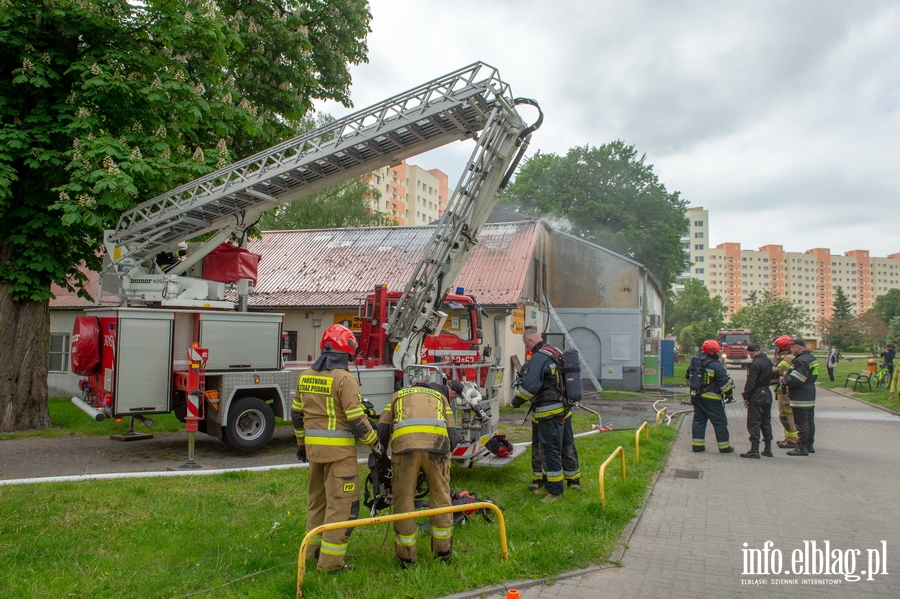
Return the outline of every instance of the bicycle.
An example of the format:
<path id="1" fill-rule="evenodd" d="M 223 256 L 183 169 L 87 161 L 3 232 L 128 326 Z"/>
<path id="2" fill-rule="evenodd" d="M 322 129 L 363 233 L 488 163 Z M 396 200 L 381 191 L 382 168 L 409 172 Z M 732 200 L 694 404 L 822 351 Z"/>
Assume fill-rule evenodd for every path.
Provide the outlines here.
<path id="1" fill-rule="evenodd" d="M 891 372 L 885 363 L 881 363 L 878 370 L 872 375 L 871 382 L 873 388 L 887 389 L 890 384 L 892 376 Z"/>

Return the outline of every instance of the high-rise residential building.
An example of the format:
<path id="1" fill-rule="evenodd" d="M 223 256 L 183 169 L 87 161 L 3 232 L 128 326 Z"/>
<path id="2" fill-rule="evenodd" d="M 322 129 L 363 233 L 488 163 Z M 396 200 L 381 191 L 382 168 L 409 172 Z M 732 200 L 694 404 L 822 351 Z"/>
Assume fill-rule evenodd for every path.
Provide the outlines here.
<path id="1" fill-rule="evenodd" d="M 701 207 L 692 207 L 687 210 L 686 214 L 689 220 L 688 229 L 682 234 L 681 245 L 689 261 L 688 267 L 677 277 L 674 291 L 677 296 L 683 290 L 684 282 L 692 278 L 700 278 L 705 272 L 705 263 L 709 240 L 708 212 Z"/>
<path id="2" fill-rule="evenodd" d="M 692 252 L 691 275 L 708 287 L 711 296 L 721 296 L 728 308 L 729 316 L 741 308 L 752 293 L 768 290 L 787 299 L 804 310 L 811 322 L 831 316 L 835 291 L 840 286 L 849 300 L 853 314 L 862 314 L 873 306 L 876 298 L 892 289 L 900 288 L 900 252 L 883 257 L 870 257 L 868 250 L 853 250 L 840 255 L 832 254 L 830 248 L 815 248 L 800 252 L 785 251 L 782 245 L 766 245 L 756 250 L 742 250 L 740 243 L 727 242 Z M 686 213 L 694 222 L 696 214 L 702 213 L 707 230 L 702 233 L 708 245 L 708 212 L 701 209 L 689 209 Z M 692 239 L 692 247 L 698 247 L 700 238 Z"/>
<path id="3" fill-rule="evenodd" d="M 380 168 L 369 175 L 370 184 L 378 193 L 378 197 L 372 199 L 372 210 L 389 216 L 397 225 L 425 225 L 439 219 L 443 214 L 449 199 L 448 175 L 437 169 L 426 170 L 418 166 L 409 164 L 405 160 L 397 165 Z"/>

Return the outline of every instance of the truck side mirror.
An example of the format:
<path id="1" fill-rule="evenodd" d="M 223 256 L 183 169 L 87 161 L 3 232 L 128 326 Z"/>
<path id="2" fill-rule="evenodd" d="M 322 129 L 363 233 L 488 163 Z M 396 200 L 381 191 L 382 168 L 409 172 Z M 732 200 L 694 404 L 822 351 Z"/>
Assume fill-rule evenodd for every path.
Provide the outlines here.
<path id="1" fill-rule="evenodd" d="M 492 346 L 488 345 L 484 347 L 482 351 L 482 355 L 485 359 L 490 357 L 492 353 Z"/>
<path id="2" fill-rule="evenodd" d="M 483 341 L 483 331 L 480 327 L 476 329 L 476 343 L 481 344 Z"/>

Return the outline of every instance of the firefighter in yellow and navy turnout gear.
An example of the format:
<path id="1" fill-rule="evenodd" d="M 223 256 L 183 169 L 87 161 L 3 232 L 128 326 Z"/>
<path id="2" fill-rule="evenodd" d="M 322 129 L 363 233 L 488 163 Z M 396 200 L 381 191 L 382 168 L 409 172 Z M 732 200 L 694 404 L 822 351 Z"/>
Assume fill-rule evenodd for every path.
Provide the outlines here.
<path id="1" fill-rule="evenodd" d="M 694 407 L 692 430 L 692 451 L 697 452 L 705 451 L 705 441 L 707 421 L 712 423 L 720 453 L 732 453 L 734 449 L 730 443 L 727 419 L 723 402 L 727 398 L 733 397 L 733 383 L 724 367 L 718 359 L 718 353 L 722 348 L 716 340 L 706 340 L 701 347 L 701 387 L 699 391 L 692 393 L 691 402 Z M 690 368 L 686 375 L 686 379 L 690 379 Z"/>
<path id="2" fill-rule="evenodd" d="M 543 486 L 534 491 L 536 495 L 546 495 L 542 501 L 548 503 L 554 501 L 563 495 L 564 487 L 564 475 L 562 457 L 566 418 L 569 412 L 563 403 L 556 363 L 553 356 L 559 353 L 556 349 L 546 345 L 536 329 L 528 328 L 523 335 L 524 346 L 532 352 L 531 358 L 521 367 L 516 395 L 510 404 L 514 409 L 531 400 L 531 415 L 533 430 L 536 430 L 542 468 L 542 481 L 546 481 Z"/>
<path id="3" fill-rule="evenodd" d="M 309 462 L 309 496 L 306 530 L 311 530 L 323 524 L 357 519 L 359 511 L 359 470 L 356 447 L 357 441 L 370 446 L 377 453 L 381 453 L 381 447 L 361 404 L 358 383 L 348 369 L 349 359 L 357 351 L 357 342 L 352 332 L 339 324 L 325 330 L 321 345 L 322 353 L 312 366 L 301 374 L 292 408 L 292 421 L 298 443 L 297 458 Z M 309 555 L 318 559 L 317 569 L 332 572 L 353 568 L 344 561 L 352 528 L 325 532 L 312 538 L 309 545 L 313 550 Z"/>
<path id="4" fill-rule="evenodd" d="M 451 503 L 450 480 L 450 456 L 457 443 L 457 432 L 453 411 L 448 400 L 463 390 L 460 381 L 451 381 L 452 389 L 439 384 L 420 382 L 411 387 L 399 390 L 393 395 L 382 413 L 376 428 L 382 446 L 391 448 L 393 505 L 395 513 L 414 512 L 416 487 L 420 473 L 424 473 L 428 484 L 430 508 L 450 507 Z M 453 513 L 431 516 L 431 545 L 434 556 L 447 563 L 451 561 L 452 547 Z M 402 567 L 407 567 L 417 562 L 416 527 L 415 519 L 395 521 L 395 553 Z"/>
<path id="5" fill-rule="evenodd" d="M 815 411 L 816 389 L 815 384 L 818 374 L 818 364 L 817 360 L 806 347 L 805 341 L 801 338 L 794 338 L 792 343 L 791 351 L 794 356 L 791 368 L 781 381 L 789 390 L 790 404 L 798 431 L 797 447 L 786 453 L 791 456 L 806 456 L 815 452 L 814 446 L 815 432 Z"/>
<path id="6" fill-rule="evenodd" d="M 563 436 L 561 460 L 564 478 L 569 489 L 577 491 L 581 491 L 579 460 L 572 425 L 572 414 L 570 410 L 566 417 L 563 432 Z M 537 491 L 546 485 L 544 474 L 544 469 L 536 425 L 532 422 L 532 482 L 527 488 L 533 492 Z"/>
<path id="7" fill-rule="evenodd" d="M 787 387 L 781 384 L 781 380 L 790 370 L 794 357 L 791 352 L 792 338 L 783 334 L 775 339 L 776 353 L 772 377 L 772 384 L 778 409 L 779 419 L 784 429 L 785 438 L 781 441 L 777 441 L 776 445 L 781 448 L 793 448 L 797 446 L 798 434 L 793 412 L 790 406 L 790 401 Z"/>

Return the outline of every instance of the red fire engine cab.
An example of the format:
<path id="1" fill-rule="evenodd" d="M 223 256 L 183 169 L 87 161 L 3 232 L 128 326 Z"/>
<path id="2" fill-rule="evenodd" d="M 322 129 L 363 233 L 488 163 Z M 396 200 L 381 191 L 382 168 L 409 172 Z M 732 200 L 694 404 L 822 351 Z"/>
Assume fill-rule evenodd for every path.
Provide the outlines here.
<path id="1" fill-rule="evenodd" d="M 722 353 L 725 359 L 726 364 L 738 365 L 746 369 L 751 362 L 747 349 L 748 344 L 752 342 L 756 343 L 756 338 L 751 329 L 723 329 L 718 331 L 717 336 L 717 340 L 722 347 Z"/>

